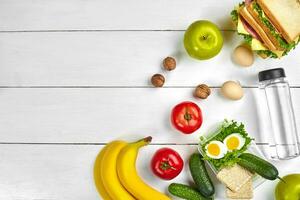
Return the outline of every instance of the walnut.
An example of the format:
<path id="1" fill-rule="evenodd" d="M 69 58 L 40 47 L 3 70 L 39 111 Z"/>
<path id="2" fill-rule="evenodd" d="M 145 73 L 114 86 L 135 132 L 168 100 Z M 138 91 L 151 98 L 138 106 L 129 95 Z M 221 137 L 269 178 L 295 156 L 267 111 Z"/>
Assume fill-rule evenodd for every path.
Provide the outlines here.
<path id="1" fill-rule="evenodd" d="M 159 74 L 154 74 L 151 79 L 151 82 L 154 87 L 162 87 L 164 85 L 165 79 L 163 75 Z"/>
<path id="2" fill-rule="evenodd" d="M 170 57 L 166 57 L 163 61 L 164 70 L 165 69 L 169 71 L 174 70 L 176 67 L 176 60 L 174 58 Z"/>
<path id="3" fill-rule="evenodd" d="M 206 99 L 211 93 L 211 91 L 209 87 L 205 84 L 201 84 L 197 86 L 194 93 L 194 96 L 202 99 Z"/>

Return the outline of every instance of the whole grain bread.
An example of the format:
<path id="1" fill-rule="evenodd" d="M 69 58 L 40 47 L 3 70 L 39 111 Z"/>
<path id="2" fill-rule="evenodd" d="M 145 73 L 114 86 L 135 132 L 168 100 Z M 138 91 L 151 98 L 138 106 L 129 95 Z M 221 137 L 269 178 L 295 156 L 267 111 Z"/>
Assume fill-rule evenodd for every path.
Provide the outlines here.
<path id="1" fill-rule="evenodd" d="M 231 190 L 235 192 L 239 191 L 241 187 L 243 187 L 248 181 L 252 179 L 253 173 L 250 172 L 244 168 L 237 164 L 234 165 L 230 167 L 228 167 L 222 168 L 217 174 L 217 176 L 218 180 L 222 182 L 227 187 Z"/>
<path id="2" fill-rule="evenodd" d="M 252 179 L 251 179 L 247 182 L 236 192 L 233 191 L 228 188 L 226 188 L 226 194 L 227 198 L 232 199 L 252 199 L 253 197 L 253 192 Z"/>

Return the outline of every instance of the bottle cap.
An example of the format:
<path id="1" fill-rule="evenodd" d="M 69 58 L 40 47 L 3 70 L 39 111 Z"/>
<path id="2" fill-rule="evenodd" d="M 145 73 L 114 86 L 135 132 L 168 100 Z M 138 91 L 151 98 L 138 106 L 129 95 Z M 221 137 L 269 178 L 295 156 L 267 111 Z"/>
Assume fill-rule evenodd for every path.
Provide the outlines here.
<path id="1" fill-rule="evenodd" d="M 271 80 L 273 79 L 286 77 L 285 72 L 283 68 L 273 68 L 275 69 L 265 70 L 258 73 L 258 78 L 260 82 L 262 81 Z"/>

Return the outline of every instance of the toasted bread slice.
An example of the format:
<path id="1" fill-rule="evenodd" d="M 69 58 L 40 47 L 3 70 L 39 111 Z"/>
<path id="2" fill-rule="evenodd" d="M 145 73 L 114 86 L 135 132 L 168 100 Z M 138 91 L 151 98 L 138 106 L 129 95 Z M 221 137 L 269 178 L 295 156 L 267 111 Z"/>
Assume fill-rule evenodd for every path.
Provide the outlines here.
<path id="1" fill-rule="evenodd" d="M 246 7 L 245 6 L 241 8 L 239 13 L 240 13 L 242 17 L 246 20 L 257 33 L 261 38 L 266 47 L 270 50 L 276 50 L 276 47 L 272 42 L 264 31 L 263 29 L 256 21 L 248 11 Z"/>
<path id="2" fill-rule="evenodd" d="M 298 0 L 257 0 L 257 2 L 261 7 L 270 20 L 275 26 L 279 31 L 287 42 L 290 43 L 294 41 L 300 34 L 300 1 Z"/>
<path id="3" fill-rule="evenodd" d="M 266 34 L 268 37 L 272 42 L 278 51 L 279 50 L 283 50 L 285 49 L 281 47 L 279 41 L 274 37 L 276 36 L 273 36 L 269 28 L 266 26 L 264 24 L 259 18 L 259 14 L 257 13 L 253 7 L 253 4 L 256 2 L 253 2 L 246 7 L 248 11 L 255 20 L 260 26 Z M 276 29 L 274 26 L 273 27 Z"/>

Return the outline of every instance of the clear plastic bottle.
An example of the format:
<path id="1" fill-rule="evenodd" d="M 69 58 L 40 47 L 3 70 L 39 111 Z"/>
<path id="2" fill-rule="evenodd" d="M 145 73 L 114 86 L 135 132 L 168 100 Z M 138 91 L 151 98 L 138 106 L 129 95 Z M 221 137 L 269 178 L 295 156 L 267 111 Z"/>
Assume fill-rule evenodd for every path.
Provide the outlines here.
<path id="1" fill-rule="evenodd" d="M 297 130 L 293 107 L 292 102 L 289 85 L 286 79 L 285 73 L 283 68 L 276 68 L 259 72 L 258 76 L 259 80 L 259 87 L 263 92 L 267 102 L 269 115 L 271 123 L 272 130 L 271 130 L 273 137 L 269 137 L 269 145 L 270 149 L 269 156 L 272 159 L 279 159 L 277 160 L 290 159 L 299 156 L 300 152 L 300 143 L 299 136 Z"/>

